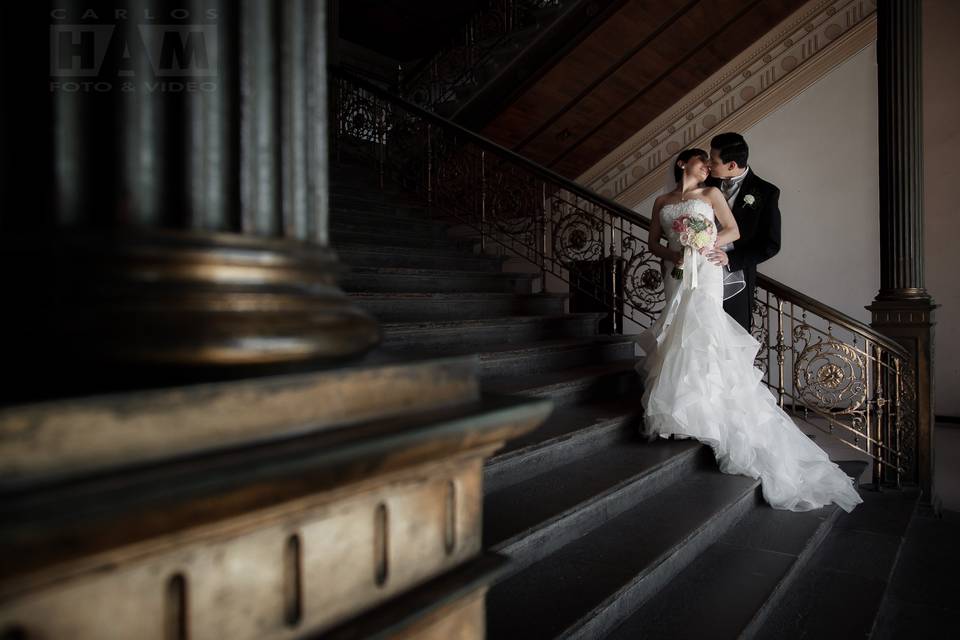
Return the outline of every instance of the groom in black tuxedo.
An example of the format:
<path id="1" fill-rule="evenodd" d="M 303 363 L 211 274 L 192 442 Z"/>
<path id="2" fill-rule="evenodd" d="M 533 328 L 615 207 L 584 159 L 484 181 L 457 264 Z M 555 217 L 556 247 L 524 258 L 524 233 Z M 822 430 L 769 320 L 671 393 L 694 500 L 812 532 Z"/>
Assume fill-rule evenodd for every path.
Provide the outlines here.
<path id="1" fill-rule="evenodd" d="M 757 265 L 777 254 L 781 244 L 781 217 L 778 204 L 780 189 L 756 175 L 748 164 L 749 148 L 742 135 L 730 132 L 718 135 L 711 140 L 710 158 L 709 163 L 711 175 L 706 184 L 720 188 L 730 207 L 739 228 L 740 236 L 727 253 L 718 248 L 707 255 L 713 263 L 729 267 L 730 272 L 743 270 L 746 286 L 743 291 L 724 301 L 724 310 L 749 332 L 750 331 L 755 290 Z"/>

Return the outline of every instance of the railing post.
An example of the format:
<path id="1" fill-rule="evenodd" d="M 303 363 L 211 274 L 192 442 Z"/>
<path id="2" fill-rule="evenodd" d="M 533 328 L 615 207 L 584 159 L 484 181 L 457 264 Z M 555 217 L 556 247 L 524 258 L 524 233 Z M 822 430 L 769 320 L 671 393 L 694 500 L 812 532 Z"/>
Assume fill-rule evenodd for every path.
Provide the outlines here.
<path id="1" fill-rule="evenodd" d="M 777 314 L 777 342 L 776 346 L 778 369 L 778 402 L 780 407 L 783 407 L 785 393 L 784 376 L 784 371 L 785 353 L 787 349 L 784 338 L 783 323 L 783 300 L 778 297 Z"/>
<path id="2" fill-rule="evenodd" d="M 540 259 L 541 275 L 541 293 L 545 295 L 547 286 L 546 272 L 547 250 L 547 236 L 548 202 L 546 192 L 546 183 L 541 181 L 541 197 L 542 197 L 540 238 L 541 242 L 541 255 Z"/>
<path id="3" fill-rule="evenodd" d="M 433 201 L 433 188 L 432 174 L 433 168 L 432 145 L 432 125 L 428 123 L 427 126 L 427 144 L 426 165 L 426 186 L 428 207 L 432 209 Z"/>
<path id="4" fill-rule="evenodd" d="M 883 423 L 885 414 L 884 409 L 886 402 L 884 395 L 882 357 L 882 352 L 879 345 L 874 345 L 874 353 L 876 364 L 874 378 L 873 403 L 875 407 L 875 416 L 872 448 L 874 452 L 874 456 L 872 480 L 875 490 L 880 490 L 882 482 L 882 476 L 885 459 L 884 452 Z M 865 351 L 868 355 L 870 351 L 868 346 Z"/>
<path id="5" fill-rule="evenodd" d="M 612 214 L 610 216 L 610 253 L 609 257 L 610 263 L 610 277 L 612 313 L 611 314 L 611 329 L 613 334 L 618 334 L 617 313 L 618 306 L 617 303 L 617 267 L 618 265 L 616 251 L 616 226 Z"/>
<path id="6" fill-rule="evenodd" d="M 481 194 L 480 192 L 481 206 L 480 237 L 480 244 L 481 254 L 485 254 L 486 250 L 486 188 L 485 155 L 485 151 L 481 151 L 480 159 L 481 181 Z"/>
<path id="7" fill-rule="evenodd" d="M 378 166 L 378 180 L 379 188 L 383 191 L 384 185 L 384 171 L 386 147 L 386 107 L 384 104 L 379 112 L 377 120 L 376 135 Z"/>
<path id="8" fill-rule="evenodd" d="M 902 423 L 902 401 L 901 403 L 903 379 L 901 372 L 901 361 L 899 357 L 894 360 L 895 378 L 895 392 L 893 396 L 895 404 L 895 420 L 891 435 L 894 446 L 896 471 L 894 471 L 896 488 L 900 488 L 902 480 L 902 475 L 899 471 L 902 462 L 901 455 L 901 430 L 900 426 Z"/>
<path id="9" fill-rule="evenodd" d="M 333 155 L 339 165 L 341 159 L 340 150 L 341 144 L 342 126 L 342 118 L 341 109 L 343 85 L 343 79 L 336 78 L 333 83 L 333 89 L 331 92 L 331 120 L 333 124 L 331 128 L 331 139 L 333 146 Z"/>

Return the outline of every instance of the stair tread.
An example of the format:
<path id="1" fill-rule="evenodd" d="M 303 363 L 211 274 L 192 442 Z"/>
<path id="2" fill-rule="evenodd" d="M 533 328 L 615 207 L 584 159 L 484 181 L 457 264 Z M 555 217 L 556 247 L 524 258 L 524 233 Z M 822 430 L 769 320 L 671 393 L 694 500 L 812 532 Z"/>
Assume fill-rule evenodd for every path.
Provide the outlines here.
<path id="1" fill-rule="evenodd" d="M 369 298 L 405 300 L 438 300 L 442 301 L 489 300 L 514 299 L 562 299 L 566 298 L 568 294 L 554 293 L 545 293 L 523 294 L 508 292 L 350 292 L 346 295 L 355 298 Z"/>
<path id="2" fill-rule="evenodd" d="M 489 360 L 506 359 L 528 355 L 540 354 L 585 348 L 598 345 L 625 344 L 632 342 L 628 339 L 612 339 L 605 336 L 594 336 L 583 338 L 566 338 L 546 339 L 529 342 L 505 343 L 486 345 L 481 346 L 466 344 L 455 347 L 443 346 L 435 349 L 410 347 L 403 350 L 408 351 L 420 351 L 425 354 L 438 353 L 446 356 L 467 355 L 477 354 L 481 362 Z"/>
<path id="3" fill-rule="evenodd" d="M 632 358 L 600 364 L 522 376 L 506 376 L 491 378 L 484 381 L 484 388 L 492 392 L 521 395 L 542 395 L 547 394 L 556 389 L 572 385 L 588 384 L 597 378 L 612 374 L 633 371 L 637 365 L 637 360 Z"/>
<path id="4" fill-rule="evenodd" d="M 405 245 L 375 244 L 370 244 L 347 242 L 335 242 L 334 247 L 338 253 L 365 253 L 394 254 L 401 253 L 405 255 L 411 254 L 434 257 L 443 257 L 460 258 L 465 260 L 502 261 L 501 257 L 497 256 L 483 255 L 471 253 L 464 249 L 429 247 L 425 246 L 419 247 L 413 247 Z"/>
<path id="5" fill-rule="evenodd" d="M 889 637 L 877 632 L 876 624 L 884 622 L 882 614 L 877 618 L 890 587 L 889 581 L 895 565 L 901 566 L 906 548 L 902 546 L 908 528 L 914 519 L 919 492 L 913 487 L 895 491 L 861 492 L 864 501 L 851 513 L 840 513 L 836 523 L 820 547 L 757 632 L 756 637 L 766 638 L 837 637 L 849 638 L 874 636 Z M 849 474 L 858 478 L 864 467 L 852 472 L 851 463 L 837 462 Z M 925 637 L 915 634 L 911 637 Z"/>
<path id="6" fill-rule="evenodd" d="M 756 507 L 718 541 L 710 547 L 655 596 L 640 608 L 609 636 L 606 640 L 626 640 L 639 637 L 664 640 L 681 637 L 738 638 L 799 560 L 809 545 L 818 543 L 836 517 L 836 507 L 831 506 L 816 511 L 797 513 L 773 509 L 764 503 Z"/>
<path id="7" fill-rule="evenodd" d="M 539 274 L 534 273 L 514 272 L 505 271 L 501 272 L 492 272 L 461 270 L 437 269 L 406 267 L 368 266 L 357 266 L 348 268 L 350 273 L 363 274 L 438 277 L 448 276 L 460 278 L 465 277 L 513 279 L 517 278 L 532 279 L 540 278 Z"/>
<path id="8" fill-rule="evenodd" d="M 390 323 L 381 323 L 381 328 L 386 332 L 419 331 L 452 330 L 467 329 L 473 327 L 492 327 L 520 323 L 532 323 L 582 317 L 586 318 L 591 317 L 601 318 L 607 315 L 603 313 L 575 313 L 569 314 L 535 315 L 528 316 L 451 320 L 425 321 L 417 321 Z"/>
<path id="9" fill-rule="evenodd" d="M 689 455 L 691 450 L 700 448 L 701 444 L 690 440 L 661 441 L 648 443 L 635 440 L 621 443 L 597 453 L 558 467 L 522 482 L 509 486 L 484 497 L 484 543 L 494 547 L 514 536 L 555 518 L 562 513 L 575 508 L 624 483 L 635 480 L 655 471 L 678 455 Z"/>
<path id="10" fill-rule="evenodd" d="M 714 518 L 755 492 L 758 482 L 743 476 L 727 475 L 714 468 L 697 470 L 540 561 L 498 584 L 488 594 L 488 634 L 495 638 L 554 638 L 590 615 L 593 610 L 616 597 L 619 592 L 660 565 Z M 602 456 L 594 464 L 604 466 Z"/>
<path id="11" fill-rule="evenodd" d="M 571 435 L 580 431 L 586 431 L 610 425 L 626 425 L 628 421 L 642 413 L 642 408 L 636 398 L 616 398 L 616 399 L 572 406 L 561 411 L 554 411 L 544 424 L 529 433 L 509 441 L 506 445 L 487 461 L 487 466 L 493 466 L 529 450 Z"/>

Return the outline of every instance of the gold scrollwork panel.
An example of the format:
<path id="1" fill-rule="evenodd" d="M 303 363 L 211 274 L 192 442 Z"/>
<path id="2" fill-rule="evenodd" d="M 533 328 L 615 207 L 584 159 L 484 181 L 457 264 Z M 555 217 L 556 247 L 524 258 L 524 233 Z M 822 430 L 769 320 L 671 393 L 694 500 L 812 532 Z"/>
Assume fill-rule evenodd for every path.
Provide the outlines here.
<path id="1" fill-rule="evenodd" d="M 865 358 L 853 347 L 842 342 L 828 339 L 819 339 L 808 344 L 797 354 L 794 364 L 794 382 L 797 396 L 806 407 L 834 414 L 853 414 L 861 411 L 866 403 L 868 383 Z"/>

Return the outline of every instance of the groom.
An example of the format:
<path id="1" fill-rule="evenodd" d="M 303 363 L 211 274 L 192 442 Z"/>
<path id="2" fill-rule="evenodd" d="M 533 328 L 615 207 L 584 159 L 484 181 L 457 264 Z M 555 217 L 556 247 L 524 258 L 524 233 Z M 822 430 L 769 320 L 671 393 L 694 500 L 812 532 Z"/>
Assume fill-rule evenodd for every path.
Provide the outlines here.
<path id="1" fill-rule="evenodd" d="M 750 331 L 756 281 L 756 266 L 779 252 L 781 241 L 781 217 L 778 205 L 780 190 L 774 185 L 757 176 L 748 164 L 748 145 L 740 134 L 730 132 L 718 135 L 711 140 L 709 164 L 711 175 L 706 184 L 720 188 L 730 207 L 739 228 L 740 237 L 727 253 L 717 247 L 707 255 L 714 264 L 729 266 L 730 271 L 743 270 L 746 286 L 743 291 L 723 302 L 724 310 L 749 332 Z"/>

